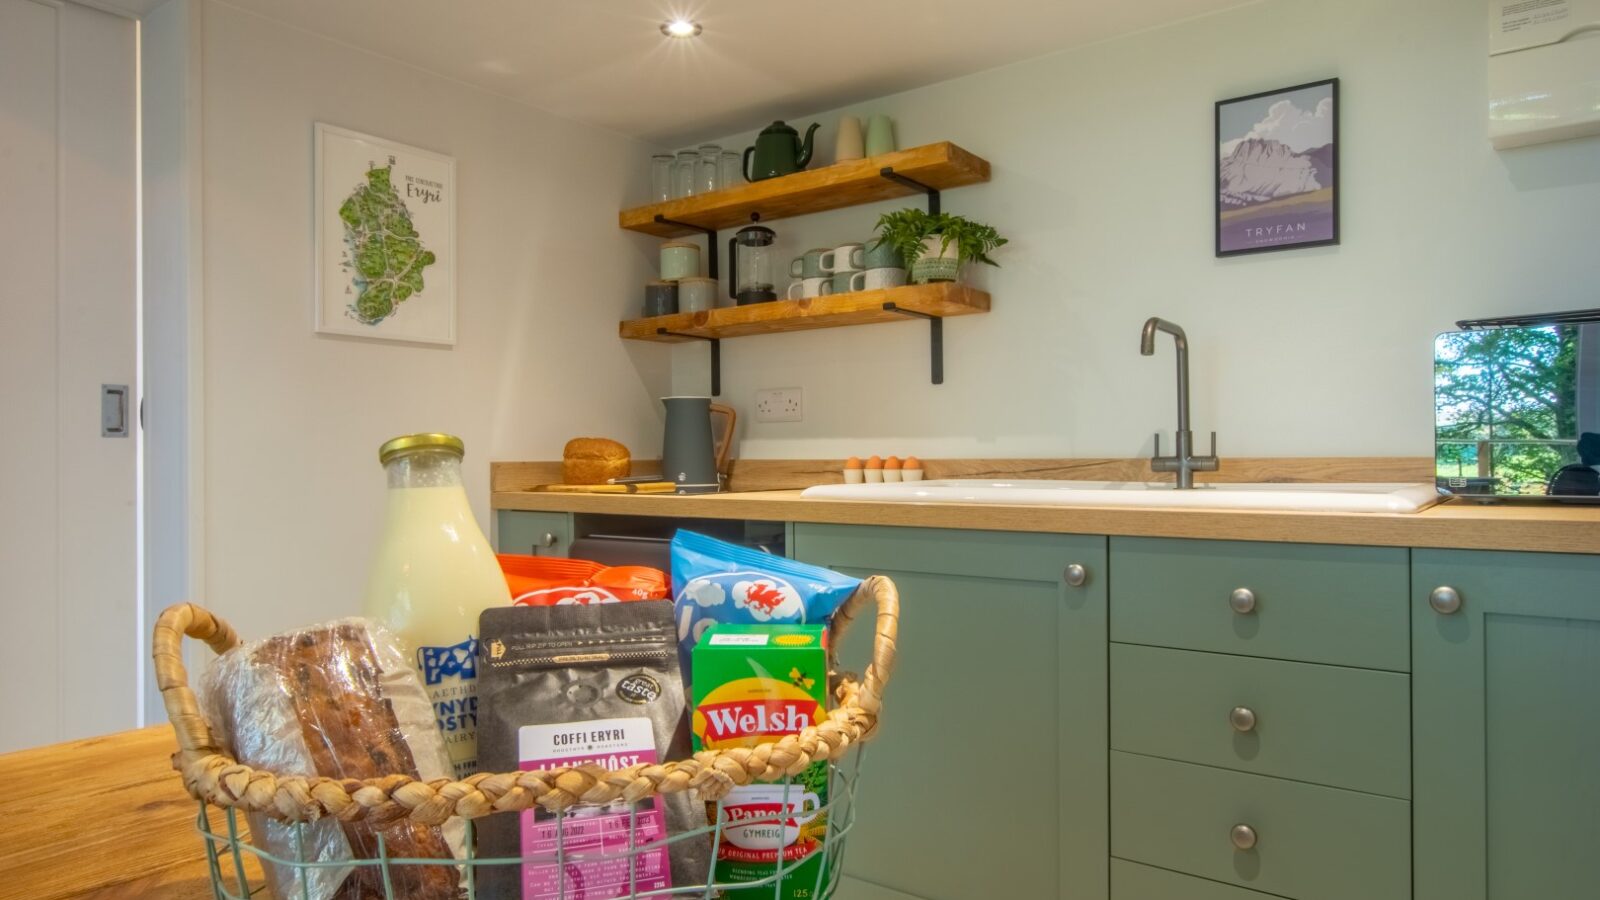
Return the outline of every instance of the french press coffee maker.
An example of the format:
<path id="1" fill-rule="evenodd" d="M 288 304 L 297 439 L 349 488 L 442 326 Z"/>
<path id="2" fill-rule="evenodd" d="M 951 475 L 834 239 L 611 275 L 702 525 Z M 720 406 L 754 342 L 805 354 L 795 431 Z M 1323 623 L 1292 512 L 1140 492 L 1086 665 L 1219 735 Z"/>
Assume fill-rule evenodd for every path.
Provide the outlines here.
<path id="1" fill-rule="evenodd" d="M 775 231 L 762 225 L 750 225 L 739 230 L 729 241 L 729 255 L 730 259 L 729 282 L 730 297 L 740 306 L 777 300 L 775 285 Z"/>

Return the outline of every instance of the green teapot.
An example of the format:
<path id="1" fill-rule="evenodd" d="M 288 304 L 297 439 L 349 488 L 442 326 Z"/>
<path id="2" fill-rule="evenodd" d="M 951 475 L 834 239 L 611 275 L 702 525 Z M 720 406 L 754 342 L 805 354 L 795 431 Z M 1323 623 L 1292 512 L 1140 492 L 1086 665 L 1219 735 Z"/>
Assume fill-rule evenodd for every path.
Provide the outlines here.
<path id="1" fill-rule="evenodd" d="M 747 180 L 752 182 L 782 176 L 803 170 L 812 158 L 814 132 L 820 127 L 820 123 L 810 124 L 802 143 L 797 130 L 781 121 L 776 121 L 759 133 L 755 145 L 744 149 L 743 170 Z"/>

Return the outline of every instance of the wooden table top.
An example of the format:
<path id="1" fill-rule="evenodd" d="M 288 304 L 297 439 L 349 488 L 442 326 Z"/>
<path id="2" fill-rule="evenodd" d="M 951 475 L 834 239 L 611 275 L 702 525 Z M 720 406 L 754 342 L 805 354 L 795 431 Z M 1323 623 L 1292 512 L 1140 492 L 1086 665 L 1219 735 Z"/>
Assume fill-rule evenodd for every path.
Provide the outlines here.
<path id="1" fill-rule="evenodd" d="M 163 900 L 209 900 L 213 898 L 202 839 L 195 830 L 198 804 L 187 796 L 169 759 L 177 748 L 170 726 L 163 725 L 0 755 L 0 872 L 4 872 L 3 896 L 34 900 L 159 898 Z M 259 868 L 248 857 L 245 864 L 252 887 L 264 885 Z M 220 812 L 213 811 L 214 823 L 225 828 Z"/>

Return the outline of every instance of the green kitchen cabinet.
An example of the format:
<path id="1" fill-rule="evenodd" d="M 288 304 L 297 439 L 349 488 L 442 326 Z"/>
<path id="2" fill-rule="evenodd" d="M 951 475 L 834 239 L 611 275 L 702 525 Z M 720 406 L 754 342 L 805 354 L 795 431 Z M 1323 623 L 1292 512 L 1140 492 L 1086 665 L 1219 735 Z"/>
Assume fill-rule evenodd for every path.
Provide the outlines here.
<path id="1" fill-rule="evenodd" d="M 1435 550 L 1414 550 L 1412 589 L 1415 900 L 1589 900 L 1600 895 L 1600 606 L 1600 556 Z"/>
<path id="2" fill-rule="evenodd" d="M 511 510 L 497 510 L 494 540 L 495 552 L 502 553 L 561 557 L 566 557 L 573 537 L 573 521 L 570 513 Z"/>
<path id="3" fill-rule="evenodd" d="M 896 581 L 902 600 L 898 664 L 886 694 L 881 734 L 865 748 L 860 817 L 849 838 L 840 900 L 968 900 L 980 897 L 1103 899 L 1109 895 L 1106 539 L 1093 536 L 803 524 L 794 527 L 794 557 L 854 575 L 884 574 Z M 845 639 L 840 658 L 848 669 L 864 661 L 871 631 L 860 627 Z"/>

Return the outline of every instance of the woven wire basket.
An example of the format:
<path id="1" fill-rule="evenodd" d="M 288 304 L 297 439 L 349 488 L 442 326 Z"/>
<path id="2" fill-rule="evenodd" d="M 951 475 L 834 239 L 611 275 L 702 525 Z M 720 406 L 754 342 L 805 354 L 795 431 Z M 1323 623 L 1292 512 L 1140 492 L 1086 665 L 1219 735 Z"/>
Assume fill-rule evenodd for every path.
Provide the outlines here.
<path id="1" fill-rule="evenodd" d="M 228 624 L 193 603 L 169 607 L 157 621 L 153 643 L 158 682 L 180 749 L 173 759 L 188 792 L 200 802 L 196 826 L 205 845 L 214 897 L 223 900 L 268 896 L 250 879 L 247 858 L 292 874 L 298 889 L 280 900 L 313 900 L 310 873 L 320 869 L 375 869 L 385 900 L 404 900 L 396 875 L 413 866 L 460 867 L 461 896 L 476 900 L 484 869 L 538 867 L 541 900 L 595 900 L 599 898 L 716 897 L 733 890 L 739 898 L 828 898 L 838 885 L 847 840 L 855 821 L 864 742 L 876 731 L 883 691 L 894 666 L 899 597 L 891 580 L 878 575 L 867 579 L 834 616 L 830 644 L 835 654 L 846 629 L 869 604 L 877 607 L 871 662 L 860 679 L 843 672 L 830 657 L 830 690 L 837 703 L 823 723 L 758 747 L 703 751 L 688 759 L 608 771 L 594 765 L 422 781 L 400 774 L 358 780 L 275 774 L 240 764 L 221 752 L 189 687 L 180 647 L 184 636 L 203 640 L 219 655 L 241 642 Z M 366 859 L 308 860 L 306 824 L 325 817 L 382 824 L 407 819 L 427 826 L 462 820 L 466 858 L 450 860 L 391 857 L 377 828 L 377 853 Z M 477 857 L 473 821 L 488 815 L 509 815 L 538 808 L 554 829 L 554 851 L 518 857 Z M 691 790 L 706 802 L 708 826 L 651 840 L 640 830 L 637 804 L 654 796 Z M 687 841 L 709 842 L 711 863 L 701 884 L 652 886 L 670 846 Z M 750 846 L 777 851 L 774 872 L 756 880 L 718 883 L 714 874 L 718 851 L 724 844 Z M 251 843 L 238 815 L 242 810 L 292 824 L 296 856 L 275 855 Z M 773 816 L 730 818 L 723 802 L 733 786 L 770 783 L 778 801 Z M 816 762 L 826 762 L 827 802 L 803 809 L 808 786 L 797 780 Z M 627 810 L 627 828 L 600 835 L 592 826 L 606 810 Z M 802 828 L 822 840 L 802 859 L 793 858 Z M 819 855 L 823 863 L 802 880 L 792 871 Z M 598 886 L 583 883 L 597 868 L 611 876 Z M 221 825 L 210 813 L 214 806 L 222 809 Z"/>

